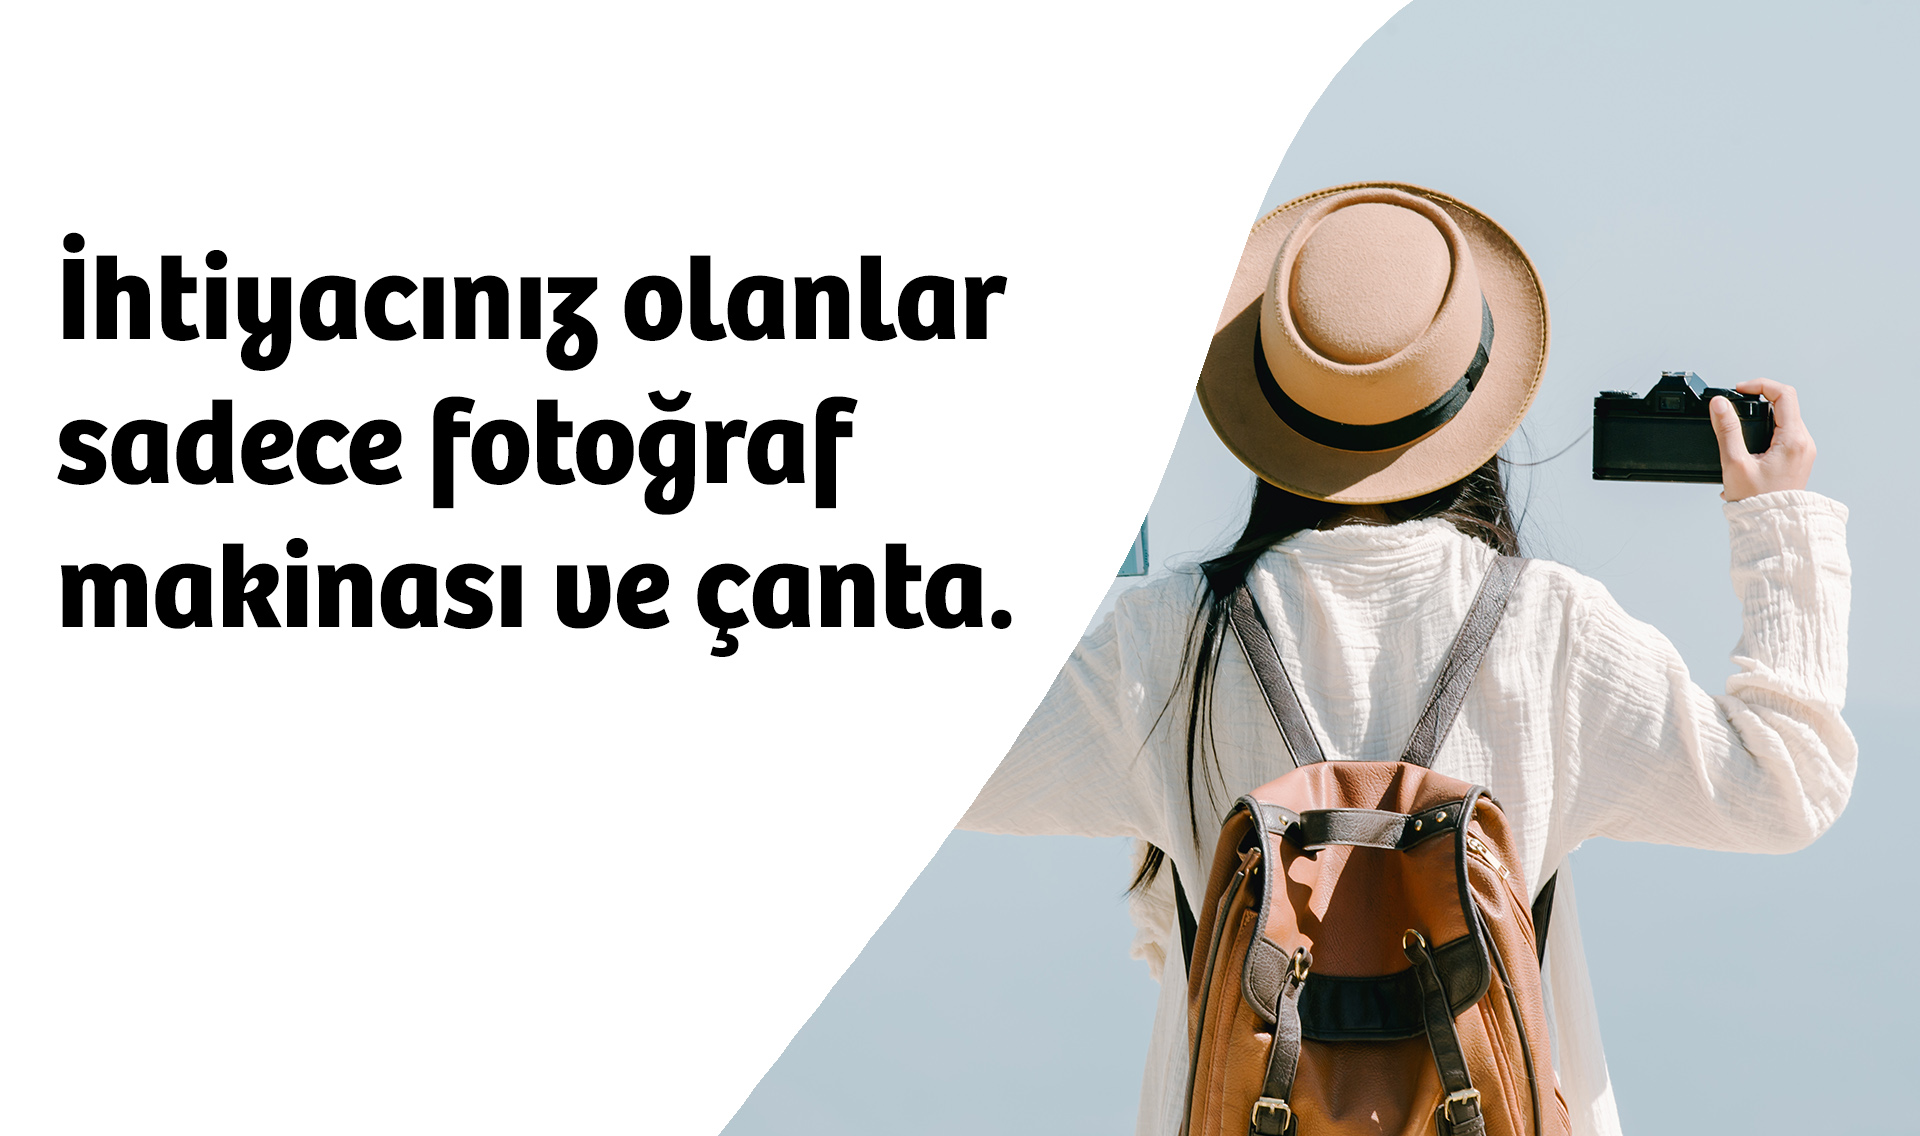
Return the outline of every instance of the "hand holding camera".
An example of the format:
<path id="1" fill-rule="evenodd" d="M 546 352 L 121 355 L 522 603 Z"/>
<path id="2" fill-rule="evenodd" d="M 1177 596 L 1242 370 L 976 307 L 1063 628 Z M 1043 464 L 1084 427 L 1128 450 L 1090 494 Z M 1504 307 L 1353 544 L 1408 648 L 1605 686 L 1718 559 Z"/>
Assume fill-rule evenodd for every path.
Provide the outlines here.
<path id="1" fill-rule="evenodd" d="M 1594 401 L 1593 478 L 1604 480 L 1715 482 L 1723 484 L 1722 499 L 1735 502 L 1764 492 L 1805 489 L 1815 455 L 1815 446 L 1800 417 L 1794 387 L 1766 379 L 1749 380 L 1729 390 L 1709 387 L 1692 372 L 1666 372 L 1645 397 L 1618 391 L 1603 391 Z"/>
<path id="2" fill-rule="evenodd" d="M 1816 447 L 1799 414 L 1795 388 L 1769 379 L 1754 379 L 1739 384 L 1733 389 L 1742 394 L 1764 396 L 1772 405 L 1774 427 L 1771 443 L 1763 452 L 1751 453 L 1744 442 L 1740 419 L 1727 399 L 1715 396 L 1708 405 L 1721 456 L 1723 499 L 1730 502 L 1772 491 L 1805 489 L 1816 454 Z"/>

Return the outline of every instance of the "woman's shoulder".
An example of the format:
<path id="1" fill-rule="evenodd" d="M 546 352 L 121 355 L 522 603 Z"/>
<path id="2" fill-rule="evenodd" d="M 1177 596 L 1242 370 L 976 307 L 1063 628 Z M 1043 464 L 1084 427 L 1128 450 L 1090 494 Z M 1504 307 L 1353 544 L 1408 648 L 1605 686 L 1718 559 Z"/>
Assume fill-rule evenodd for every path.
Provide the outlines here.
<path id="1" fill-rule="evenodd" d="M 1605 585 L 1571 566 L 1556 560 L 1544 557 L 1527 557 L 1520 580 L 1526 582 L 1531 589 L 1570 604 L 1585 604 L 1608 595 Z"/>
<path id="2" fill-rule="evenodd" d="M 1379 603 L 1394 595 L 1412 604 L 1429 604 L 1437 591 L 1457 593 L 1463 606 L 1501 553 L 1484 539 L 1461 530 L 1445 518 L 1428 518 L 1394 525 L 1349 525 L 1326 531 L 1308 530 L 1280 543 L 1261 558 L 1260 567 L 1273 575 L 1284 590 L 1287 577 L 1302 574 L 1329 577 Z M 1528 556 L 1509 600 L 1510 610 L 1525 609 L 1528 617 L 1559 617 L 1608 600 L 1606 586 L 1571 566 L 1549 558 Z"/>
<path id="3" fill-rule="evenodd" d="M 1314 571 L 1323 565 L 1341 569 L 1364 565 L 1386 576 L 1459 575 L 1477 580 L 1500 554 L 1486 539 L 1467 533 L 1445 518 L 1433 517 L 1387 525 L 1350 524 L 1329 530 L 1308 530 L 1291 535 L 1261 556 L 1260 567 L 1276 575 Z M 1603 585 L 1568 565 L 1542 557 L 1522 557 L 1527 561 L 1523 578 L 1531 580 L 1532 590 L 1568 596 L 1588 595 Z"/>
<path id="4" fill-rule="evenodd" d="M 1178 564 L 1119 594 L 1114 601 L 1111 625 L 1116 628 L 1156 629 L 1163 626 L 1185 626 L 1192 618 L 1206 594 L 1205 575 L 1199 564 Z"/>
<path id="5" fill-rule="evenodd" d="M 1439 586 L 1464 589 L 1468 596 L 1499 553 L 1486 542 L 1439 518 L 1389 525 L 1350 525 L 1326 531 L 1312 530 L 1293 535 L 1261 555 L 1254 569 L 1283 591 L 1293 590 L 1290 580 L 1301 575 L 1335 575 L 1335 587 L 1351 589 L 1377 603 L 1404 592 L 1411 597 Z M 1203 566 L 1190 562 L 1175 565 L 1116 596 L 1111 615 L 1093 628 L 1093 637 L 1112 636 L 1135 648 L 1146 649 L 1169 635 L 1185 639 L 1209 591 Z M 1611 599 L 1603 584 L 1566 564 L 1546 558 L 1529 558 L 1512 595 L 1510 610 L 1525 609 L 1527 618 L 1562 618 Z"/>

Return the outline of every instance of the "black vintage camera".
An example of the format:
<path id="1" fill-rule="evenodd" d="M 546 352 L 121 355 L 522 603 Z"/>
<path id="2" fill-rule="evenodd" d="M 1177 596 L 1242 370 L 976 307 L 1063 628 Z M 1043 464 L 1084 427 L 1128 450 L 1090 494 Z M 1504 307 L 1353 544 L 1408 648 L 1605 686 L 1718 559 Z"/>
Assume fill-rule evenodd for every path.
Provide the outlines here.
<path id="1" fill-rule="evenodd" d="M 1771 404 L 1763 398 L 1707 386 L 1692 372 L 1665 372 L 1645 397 L 1617 391 L 1603 391 L 1594 400 L 1593 477 L 1599 480 L 1659 481 L 1721 483 L 1722 475 L 1717 439 L 1710 422 L 1709 401 L 1715 396 L 1725 396 L 1740 419 L 1748 452 L 1761 453 L 1770 447 L 1774 426 Z"/>

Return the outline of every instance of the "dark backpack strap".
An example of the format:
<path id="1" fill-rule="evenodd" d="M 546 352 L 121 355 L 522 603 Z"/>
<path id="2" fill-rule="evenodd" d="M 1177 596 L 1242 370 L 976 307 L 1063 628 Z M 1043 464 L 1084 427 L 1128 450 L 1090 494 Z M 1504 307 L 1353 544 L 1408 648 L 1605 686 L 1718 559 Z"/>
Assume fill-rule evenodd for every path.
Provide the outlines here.
<path id="1" fill-rule="evenodd" d="M 1429 768 L 1454 720 L 1498 626 L 1511 588 L 1527 562 L 1521 557 L 1500 556 L 1483 579 L 1468 614 L 1455 639 L 1401 760 Z"/>
<path id="2" fill-rule="evenodd" d="M 1429 944 L 1416 930 L 1408 929 L 1403 940 L 1404 952 L 1411 963 L 1421 991 L 1421 1004 L 1427 1037 L 1445 1096 L 1435 1118 L 1439 1136 L 1485 1136 L 1486 1131 L 1479 1092 L 1472 1086 L 1466 1055 L 1459 1037 L 1447 992 L 1439 976 Z"/>
<path id="3" fill-rule="evenodd" d="M 1311 953 L 1301 946 L 1286 960 L 1287 970 L 1276 999 L 1267 1071 L 1261 1094 L 1252 1107 L 1249 1122 L 1249 1136 L 1293 1136 L 1296 1132 L 1295 1116 L 1290 1104 L 1303 1034 L 1298 1002 L 1311 962 Z"/>
<path id="4" fill-rule="evenodd" d="M 1167 856 L 1163 862 L 1171 872 L 1184 962 L 1185 972 L 1190 972 L 1197 930 L 1197 921 L 1180 880 L 1177 869 L 1171 856 Z"/>
<path id="5" fill-rule="evenodd" d="M 1538 963 L 1544 967 L 1544 958 L 1547 948 L 1547 938 L 1557 877 L 1557 872 L 1547 880 L 1534 900 L 1531 907 L 1531 917 L 1537 941 Z"/>
<path id="6" fill-rule="evenodd" d="M 1260 686 L 1271 714 L 1296 767 L 1325 760 L 1321 747 L 1306 717 L 1298 696 L 1282 664 L 1270 631 L 1242 577 L 1228 592 L 1215 582 L 1215 590 L 1228 604 L 1231 623 L 1248 664 Z"/>

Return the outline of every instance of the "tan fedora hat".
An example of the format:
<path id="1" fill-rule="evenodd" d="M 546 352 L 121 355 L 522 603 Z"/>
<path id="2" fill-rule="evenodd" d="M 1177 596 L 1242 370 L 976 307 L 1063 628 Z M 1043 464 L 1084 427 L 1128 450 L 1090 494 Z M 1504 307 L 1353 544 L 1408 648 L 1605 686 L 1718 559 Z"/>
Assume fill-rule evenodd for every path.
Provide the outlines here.
<path id="1" fill-rule="evenodd" d="M 1519 244 L 1491 219 L 1451 197 L 1412 185 L 1380 182 L 1337 186 L 1301 197 L 1264 216 L 1250 234 L 1197 386 L 1202 407 L 1224 444 L 1263 480 L 1304 497 L 1354 504 L 1400 501 L 1449 485 L 1487 462 L 1518 426 L 1537 391 L 1548 352 L 1548 311 L 1537 272 Z"/>

